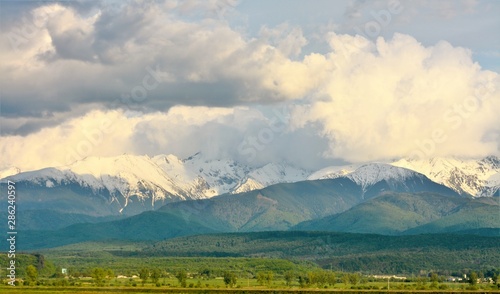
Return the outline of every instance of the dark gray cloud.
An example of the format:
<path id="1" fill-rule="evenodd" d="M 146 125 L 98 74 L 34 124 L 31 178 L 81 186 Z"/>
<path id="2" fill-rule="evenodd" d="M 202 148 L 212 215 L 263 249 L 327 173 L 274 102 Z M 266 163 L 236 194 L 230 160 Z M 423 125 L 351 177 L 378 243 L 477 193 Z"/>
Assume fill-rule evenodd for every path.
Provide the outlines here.
<path id="1" fill-rule="evenodd" d="M 48 2 L 41 6 L 25 6 L 37 20 L 34 31 L 27 35 L 16 29 L 26 25 L 26 21 L 18 21 L 11 30 L 3 33 L 19 37 L 15 44 L 4 42 L 1 50 L 14 59 L 3 65 L 0 69 L 7 77 L 0 82 L 3 89 L 4 117 L 17 116 L 36 118 L 46 113 L 71 111 L 79 105 L 98 103 L 111 108 L 129 108 L 150 111 L 165 110 L 177 104 L 188 105 L 231 106 L 259 101 L 265 103 L 287 99 L 296 94 L 285 92 L 267 69 L 272 63 L 290 62 L 278 49 L 257 40 L 245 40 L 240 33 L 232 29 L 223 21 L 214 18 L 188 20 L 171 13 L 182 9 L 160 2 L 135 2 L 111 8 L 101 3 L 97 5 Z M 221 6 L 213 4 L 210 10 Z"/>

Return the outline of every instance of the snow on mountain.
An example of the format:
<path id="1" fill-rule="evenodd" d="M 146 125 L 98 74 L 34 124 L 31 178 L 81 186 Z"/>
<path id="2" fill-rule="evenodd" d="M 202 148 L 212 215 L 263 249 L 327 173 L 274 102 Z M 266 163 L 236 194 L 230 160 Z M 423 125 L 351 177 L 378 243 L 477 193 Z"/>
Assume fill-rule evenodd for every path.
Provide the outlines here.
<path id="1" fill-rule="evenodd" d="M 427 160 L 413 160 L 403 159 L 388 164 L 398 167 L 406 168 L 417 172 L 423 174 L 433 181 L 446 186 L 461 194 L 465 194 L 475 196 L 491 196 L 500 189 L 500 159 L 494 156 L 490 156 L 480 160 L 465 160 L 450 158 L 435 158 Z M 328 167 L 315 172 L 308 177 L 308 180 L 325 179 L 337 178 L 348 175 L 352 173 L 362 165 L 347 165 L 345 166 L 338 166 Z M 368 173 L 364 175 L 371 178 L 374 176 Z"/>
<path id="2" fill-rule="evenodd" d="M 196 154 L 182 161 L 186 168 L 192 171 L 205 180 L 211 189 L 207 192 L 206 197 L 211 197 L 231 192 L 238 184 L 252 169 L 246 166 L 240 164 L 232 160 L 226 159 L 219 159 L 215 160 L 206 158 L 200 153 Z"/>
<path id="3" fill-rule="evenodd" d="M 465 160 L 453 158 L 435 158 L 428 160 L 413 160 L 403 159 L 392 163 L 392 165 L 406 168 L 414 170 L 425 175 L 435 182 L 442 184 L 462 194 L 466 194 L 474 196 L 492 196 L 491 191 L 497 191 L 500 184 L 499 176 L 500 170 L 500 159 L 494 156 L 490 156 L 480 160 Z"/>
<path id="4" fill-rule="evenodd" d="M 151 158 L 147 156 L 122 155 L 114 157 L 89 157 L 67 166 L 45 169 L 18 174 L 10 177 L 17 181 L 28 181 L 39 185 L 52 186 L 70 183 L 76 183 L 83 187 L 89 188 L 95 192 L 104 189 L 108 190 L 111 194 L 118 193 L 127 197 L 133 195 L 145 198 L 151 197 L 161 199 L 174 195 L 182 199 L 194 199 L 205 198 L 230 192 L 248 172 L 248 168 L 241 166 L 230 160 L 207 160 L 199 155 L 182 160 L 173 155 L 161 155 Z"/>
<path id="5" fill-rule="evenodd" d="M 48 188 L 59 186 L 75 185 L 91 190 L 93 195 L 109 195 L 109 202 L 117 202 L 122 209 L 128 205 L 130 197 L 134 196 L 144 202 L 149 200 L 153 208 L 156 201 L 174 198 L 183 199 L 202 198 L 203 195 L 192 194 L 180 187 L 167 175 L 161 169 L 152 159 L 147 156 L 122 155 L 115 157 L 89 157 L 66 166 L 21 173 L 8 178 L 18 182 L 26 182 L 32 185 Z"/>
<path id="6" fill-rule="evenodd" d="M 418 175 L 417 173 L 411 170 L 394 166 L 388 164 L 380 163 L 372 163 L 370 164 L 362 165 L 353 172 L 348 174 L 346 177 L 352 180 L 362 187 L 363 190 L 366 190 L 366 188 L 375 184 L 382 181 L 395 181 L 404 182 L 408 178 Z"/>
<path id="7" fill-rule="evenodd" d="M 487 179 L 488 183 L 488 186 L 496 187 L 500 186 L 500 173 L 497 173 L 491 176 Z"/>
<path id="8" fill-rule="evenodd" d="M 351 173 L 361 166 L 359 165 L 345 165 L 343 166 L 332 166 L 321 169 L 313 173 L 307 177 L 307 181 L 308 180 L 333 179 L 345 176 Z"/>
<path id="9" fill-rule="evenodd" d="M 143 201 L 149 201 L 153 207 L 155 202 L 159 200 L 175 199 L 180 200 L 208 198 L 226 193 L 235 193 L 262 188 L 272 184 L 284 182 L 292 182 L 306 179 L 308 172 L 282 164 L 269 164 L 260 168 L 252 168 L 240 164 L 232 160 L 214 160 L 205 158 L 202 154 L 198 153 L 186 159 L 181 159 L 173 155 L 160 155 L 153 157 L 146 156 L 124 155 L 113 157 L 89 157 L 67 166 L 53 168 L 49 168 L 12 175 L 7 173 L 9 179 L 19 182 L 25 182 L 36 187 L 50 188 L 75 184 L 83 188 L 91 190 L 93 195 L 110 195 L 108 201 L 119 203 L 122 209 L 128 205 L 130 197 L 134 196 Z"/>
<path id="10" fill-rule="evenodd" d="M 154 157 L 152 159 L 165 175 L 174 181 L 176 186 L 183 189 L 188 195 L 192 196 L 188 198 L 203 198 L 210 197 L 217 192 L 210 186 L 206 180 L 197 173 L 186 166 L 182 160 L 173 155 L 160 155 Z"/>
<path id="11" fill-rule="evenodd" d="M 310 172 L 305 170 L 293 167 L 283 163 L 271 163 L 252 171 L 233 189 L 232 193 L 240 193 L 263 188 L 278 183 L 288 183 L 306 180 Z"/>
<path id="12" fill-rule="evenodd" d="M 265 186 L 263 184 L 252 178 L 246 178 L 241 184 L 236 187 L 235 188 L 232 192 L 234 194 L 252 191 L 265 188 Z"/>
<path id="13" fill-rule="evenodd" d="M 24 182 L 36 192 L 37 186 L 44 189 L 65 186 L 69 189 L 76 186 L 88 190 L 91 195 L 103 197 L 109 202 L 116 202 L 121 209 L 127 206 L 132 197 L 136 197 L 144 203 L 149 202 L 153 208 L 156 201 L 198 199 L 208 198 L 226 193 L 239 193 L 263 188 L 273 184 L 294 182 L 306 180 L 329 179 L 346 176 L 365 188 L 381 181 L 403 181 L 417 172 L 464 195 L 483 196 L 498 195 L 500 186 L 500 160 L 496 157 L 488 157 L 481 160 L 467 160 L 436 158 L 429 160 L 400 160 L 390 164 L 378 163 L 329 167 L 313 173 L 284 163 L 270 163 L 261 167 L 253 168 L 228 159 L 215 160 L 207 158 L 202 154 L 198 153 L 185 159 L 181 159 L 173 155 L 144 156 L 124 155 L 113 157 L 89 157 L 67 166 L 41 169 L 36 171 L 22 172 L 14 168 L 1 171 L 0 176 L 4 179 L 11 179 L 17 182 Z"/>
<path id="14" fill-rule="evenodd" d="M 66 173 L 56 168 L 45 168 L 40 170 L 34 171 L 25 172 L 10 176 L 5 177 L 12 180 L 16 182 L 27 181 L 37 185 L 49 187 L 53 187 L 55 183 L 61 184 L 60 183 L 66 180 L 72 180 L 76 178 L 76 175 L 72 173 Z"/>
<path id="15" fill-rule="evenodd" d="M 140 194 L 139 191 L 142 187 L 146 186 L 155 192 L 152 194 L 160 198 L 165 198 L 165 192 L 181 196 L 179 189 L 176 189 L 174 181 L 165 175 L 153 161 L 148 156 L 140 156 L 125 155 L 121 156 L 108 158 L 92 157 L 86 158 L 71 165 L 63 168 L 66 170 L 78 174 L 81 185 L 88 185 L 94 189 L 105 188 L 111 191 L 118 191 L 124 195 L 132 193 Z"/>

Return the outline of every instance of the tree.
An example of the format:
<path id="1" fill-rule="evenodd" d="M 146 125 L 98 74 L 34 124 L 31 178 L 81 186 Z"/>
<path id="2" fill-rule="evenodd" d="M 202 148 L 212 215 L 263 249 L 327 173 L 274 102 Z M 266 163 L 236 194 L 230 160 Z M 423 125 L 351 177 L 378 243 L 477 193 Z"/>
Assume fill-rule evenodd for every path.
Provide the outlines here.
<path id="1" fill-rule="evenodd" d="M 54 278 L 56 278 L 61 279 L 59 278 L 64 278 L 64 274 L 62 274 L 62 268 L 59 266 L 58 266 L 55 268 L 55 272 L 49 277 Z"/>
<path id="2" fill-rule="evenodd" d="M 26 273 L 29 281 L 31 282 L 35 282 L 38 278 L 38 271 L 36 267 L 32 265 L 29 265 L 26 270 Z"/>
<path id="3" fill-rule="evenodd" d="M 145 268 L 142 268 L 139 272 L 139 276 L 142 281 L 142 282 L 143 287 L 149 277 L 150 274 L 149 269 Z"/>
<path id="4" fill-rule="evenodd" d="M 470 275 L 469 279 L 469 283 L 474 286 L 475 284 L 476 286 L 477 282 L 478 276 L 476 272 L 471 272 Z"/>
<path id="5" fill-rule="evenodd" d="M 231 272 L 225 272 L 223 277 L 225 285 L 228 286 L 233 287 L 235 286 L 237 282 L 237 278 L 235 274 Z"/>
<path id="6" fill-rule="evenodd" d="M 432 273 L 430 277 L 431 285 L 432 288 L 437 288 L 439 279 L 439 277 L 437 273 Z"/>
<path id="7" fill-rule="evenodd" d="M 345 285 L 349 285 L 350 281 L 349 275 L 350 276 L 348 273 L 345 273 L 342 277 L 342 281 Z"/>
<path id="8" fill-rule="evenodd" d="M 267 271 L 269 272 L 261 272 L 257 273 L 257 280 L 260 285 L 264 285 L 265 284 L 269 286 L 271 285 L 273 280 L 274 280 L 274 273 L 271 271 Z"/>
<path id="9" fill-rule="evenodd" d="M 299 286 L 302 288 L 304 288 L 310 285 L 310 280 L 308 276 L 299 276 L 298 278 Z"/>
<path id="10" fill-rule="evenodd" d="M 97 286 L 103 286 L 104 284 L 104 280 L 106 276 L 106 271 L 102 268 L 93 268 L 91 272 L 91 277 L 93 278 L 94 282 Z"/>
<path id="11" fill-rule="evenodd" d="M 115 275 L 114 276 L 114 272 L 113 270 L 108 268 L 108 269 L 105 270 L 105 274 L 107 279 L 110 279 L 114 277 Z"/>
<path id="12" fill-rule="evenodd" d="M 151 276 L 150 276 L 154 284 L 158 283 L 158 282 L 161 277 L 161 273 L 160 269 L 156 268 L 151 271 Z"/>
<path id="13" fill-rule="evenodd" d="M 307 274 L 308 280 L 309 280 L 311 285 L 316 283 L 316 273 L 312 272 L 308 272 Z"/>
<path id="14" fill-rule="evenodd" d="M 358 284 L 360 280 L 360 277 L 358 273 L 354 273 L 349 275 L 349 282 L 354 285 Z"/>
<path id="15" fill-rule="evenodd" d="M 204 269 L 199 273 L 204 277 L 206 277 L 206 279 L 210 279 L 212 273 L 210 269 L 206 268 Z"/>
<path id="16" fill-rule="evenodd" d="M 258 272 L 257 275 L 257 281 L 260 285 L 264 285 L 266 278 L 266 274 L 263 272 Z"/>
<path id="17" fill-rule="evenodd" d="M 268 271 L 270 272 L 267 272 L 266 277 L 266 282 L 269 287 L 272 283 L 274 279 L 274 273 L 272 271 Z"/>
<path id="18" fill-rule="evenodd" d="M 178 272 L 177 271 L 176 277 L 178 280 L 181 286 L 185 288 L 186 286 L 187 275 L 186 271 L 182 270 Z"/>
<path id="19" fill-rule="evenodd" d="M 284 278 L 287 286 L 291 286 L 291 284 L 294 278 L 295 278 L 295 274 L 291 271 L 287 271 L 286 273 L 285 271 Z"/>
<path id="20" fill-rule="evenodd" d="M 424 277 L 420 276 L 416 278 L 416 283 L 419 288 L 425 288 L 425 283 L 426 285 L 427 279 Z"/>
<path id="21" fill-rule="evenodd" d="M 337 281 L 337 278 L 334 272 L 329 272 L 327 276 L 328 276 L 328 284 L 333 287 Z"/>
<path id="22" fill-rule="evenodd" d="M 438 274 L 433 272 L 432 274 L 431 272 L 430 281 L 433 282 L 437 282 L 439 281 L 439 277 Z"/>
<path id="23" fill-rule="evenodd" d="M 312 273 L 311 278 L 311 283 L 315 284 L 320 288 L 321 288 L 326 284 L 328 283 L 328 277 L 326 272 L 324 271 L 318 271 L 314 273 Z"/>

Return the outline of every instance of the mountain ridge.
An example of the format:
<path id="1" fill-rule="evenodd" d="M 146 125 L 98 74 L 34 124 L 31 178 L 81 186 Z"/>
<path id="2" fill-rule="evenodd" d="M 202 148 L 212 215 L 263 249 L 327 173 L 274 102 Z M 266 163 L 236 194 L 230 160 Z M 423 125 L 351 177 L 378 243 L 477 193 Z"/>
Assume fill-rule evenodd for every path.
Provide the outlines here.
<path id="1" fill-rule="evenodd" d="M 199 153 L 185 159 L 180 159 L 173 155 L 161 155 L 153 157 L 145 156 L 122 155 L 115 157 L 89 157 L 67 166 L 59 167 L 52 167 L 34 171 L 23 172 L 12 175 L 17 169 L 7 169 L 3 174 L 10 175 L 0 180 L 4 185 L 7 180 L 11 180 L 25 187 L 25 194 L 34 202 L 41 200 L 40 196 L 49 194 L 41 191 L 58 189 L 66 189 L 70 195 L 72 190 L 78 190 L 83 197 L 91 196 L 95 199 L 101 199 L 99 205 L 112 205 L 115 214 L 133 214 L 172 202 L 193 199 L 204 199 L 227 193 L 236 193 L 258 189 L 274 184 L 295 181 L 307 175 L 306 171 L 283 164 L 271 164 L 258 168 L 251 169 L 231 160 L 212 160 L 206 159 Z M 59 199 L 66 198 L 66 195 L 60 195 Z M 97 206 L 95 211 L 102 211 Z"/>
<path id="2" fill-rule="evenodd" d="M 62 217 L 73 222 L 86 218 L 75 216 L 81 213 L 92 217 L 119 216 L 129 216 L 156 209 L 170 203 L 217 197 L 221 195 L 234 195 L 238 197 L 241 193 L 264 190 L 279 194 L 286 193 L 286 183 L 312 182 L 312 185 L 300 184 L 304 187 L 312 187 L 310 191 L 303 191 L 304 195 L 314 193 L 321 195 L 328 195 L 323 191 L 316 190 L 313 178 L 330 179 L 347 179 L 360 187 L 361 195 L 359 199 L 352 194 L 354 190 L 336 198 L 337 207 L 327 212 L 331 214 L 343 212 L 362 201 L 368 200 L 386 191 L 405 192 L 413 192 L 432 191 L 440 194 L 453 195 L 459 192 L 464 198 L 470 195 L 454 186 L 450 187 L 432 181 L 425 175 L 395 164 L 375 163 L 326 168 L 313 173 L 283 163 L 271 163 L 260 167 L 252 168 L 230 160 L 214 160 L 205 158 L 203 154 L 198 153 L 185 159 L 180 159 L 173 155 L 160 155 L 155 157 L 126 155 L 105 158 L 91 157 L 74 163 L 70 166 L 21 173 L 7 177 L 0 181 L 3 186 L 8 179 L 15 180 L 24 193 L 19 210 L 46 210 L 58 217 L 58 213 L 74 213 L 75 217 Z M 433 166 L 428 166 L 421 162 L 432 176 L 437 177 L 436 168 L 446 168 L 440 175 L 444 178 L 448 177 L 457 183 L 471 187 L 477 184 L 495 184 L 500 161 L 495 157 L 489 157 L 476 162 L 471 161 L 464 163 L 464 171 L 458 171 L 456 165 L 462 161 L 441 160 L 436 159 Z M 282 211 L 283 228 L 296 221 L 297 213 L 295 208 L 290 208 L 293 213 Z M 265 199 L 273 199 L 273 195 L 261 195 L 260 200 L 251 205 L 261 205 Z M 493 197 L 499 192 L 497 186 L 490 186 L 488 192 Z M 418 167 L 414 161 L 401 161 L 398 165 L 407 165 L 411 163 Z M 324 213 L 315 212 L 310 218 L 323 217 Z M 265 189 L 277 184 L 283 184 L 280 188 Z M 293 202 L 297 205 L 308 205 L 308 202 Z M 249 223 L 246 228 L 263 225 Z M 339 186 L 328 188 L 323 189 L 344 189 Z M 262 212 L 270 217 L 271 211 Z M 331 207 L 329 203 L 324 203 L 323 207 Z M 0 207 L 4 207 L 6 202 L 2 201 Z M 474 177 L 474 170 L 480 174 Z M 257 219 L 263 221 L 264 215 Z M 300 221 L 307 221 L 300 216 Z"/>
<path id="3" fill-rule="evenodd" d="M 422 232 L 429 233 L 434 229 L 448 232 L 448 227 L 454 231 L 489 228 L 495 220 L 493 213 L 498 207 L 495 199 L 464 197 L 449 188 L 433 182 L 425 176 L 412 171 L 385 165 L 380 165 L 376 168 L 397 169 L 396 173 L 385 172 L 380 181 L 363 186 L 347 176 L 340 178 L 272 185 L 265 188 L 234 195 L 229 193 L 206 199 L 198 199 L 168 203 L 155 211 L 148 211 L 123 219 L 92 224 L 76 224 L 53 231 L 38 231 L 20 232 L 26 246 L 39 247 L 51 247 L 78 242 L 114 239 L 121 240 L 155 240 L 187 235 L 222 232 L 254 232 L 303 229 L 312 230 L 326 229 L 318 226 L 301 229 L 300 224 L 307 222 L 320 222 L 324 219 L 337 219 L 354 212 L 354 226 L 345 221 L 337 223 L 341 225 L 347 224 L 345 228 L 332 226 L 325 228 L 351 232 L 359 232 L 359 227 L 365 228 L 364 233 L 395 234 L 405 234 L 408 230 L 437 221 L 433 225 Z M 467 204 L 469 209 L 455 210 L 461 204 Z M 440 219 L 454 214 L 458 214 L 439 223 Z M 400 176 L 401 172 L 405 174 L 404 180 Z"/>

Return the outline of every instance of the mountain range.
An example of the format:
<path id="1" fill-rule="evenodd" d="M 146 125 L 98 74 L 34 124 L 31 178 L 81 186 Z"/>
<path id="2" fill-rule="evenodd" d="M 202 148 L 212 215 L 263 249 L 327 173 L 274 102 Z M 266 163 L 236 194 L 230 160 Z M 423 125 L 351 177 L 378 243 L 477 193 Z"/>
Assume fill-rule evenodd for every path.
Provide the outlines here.
<path id="1" fill-rule="evenodd" d="M 24 198 L 23 210 L 49 209 L 65 213 L 80 213 L 97 217 L 113 215 L 134 215 L 141 212 L 154 209 L 168 203 L 185 200 L 204 199 L 224 194 L 235 194 L 264 188 L 273 184 L 297 182 L 307 180 L 330 179 L 348 175 L 364 165 L 355 165 L 326 168 L 313 172 L 298 168 L 286 163 L 272 163 L 259 167 L 252 167 L 230 160 L 220 160 L 206 159 L 201 152 L 185 159 L 180 159 L 174 155 L 144 156 L 125 155 L 104 158 L 96 157 L 89 157 L 66 166 L 58 167 L 49 167 L 35 171 L 21 172 L 18 168 L 12 167 L 0 171 L 0 176 L 4 176 L 0 183 L 10 180 L 14 181 L 23 188 Z M 409 160 L 405 159 L 388 163 L 393 166 L 401 167 L 421 173 L 433 181 L 448 187 L 462 195 L 477 197 L 488 196 L 498 196 L 500 192 L 500 161 L 498 157 L 491 156 L 480 160 L 467 160 L 436 158 L 429 160 Z M 366 174 L 361 176 L 358 180 L 374 181 L 373 176 L 381 172 L 366 170 Z"/>
<path id="2" fill-rule="evenodd" d="M 5 169 L 0 174 L 6 176 L 0 182 L 4 184 L 8 180 L 15 181 L 24 191 L 24 210 L 47 209 L 65 212 L 89 214 L 93 216 L 124 215 L 133 215 L 172 202 L 186 200 L 207 198 L 228 193 L 239 193 L 266 187 L 273 184 L 293 182 L 304 180 L 309 173 L 307 171 L 284 164 L 273 163 L 257 168 L 251 168 L 231 160 L 208 160 L 199 153 L 182 160 L 172 155 L 163 155 L 154 157 L 126 155 L 105 158 L 89 157 L 67 166 L 46 168 L 34 171 L 22 172 L 16 168 Z M 72 205 L 79 202 L 78 206 Z"/>
<path id="3" fill-rule="evenodd" d="M 401 167 L 409 169 L 425 175 L 433 181 L 446 186 L 461 194 L 476 197 L 498 196 L 500 187 L 500 159 L 495 156 L 489 156 L 479 160 L 450 158 L 414 159 L 402 159 L 389 162 L 393 166 Z M 361 166 L 359 165 L 327 167 L 313 173 L 307 178 L 311 180 L 331 178 L 348 175 Z"/>
<path id="4" fill-rule="evenodd" d="M 228 160 L 207 160 L 201 153 L 182 160 L 172 155 L 154 157 L 125 155 L 108 158 L 87 158 L 64 167 L 54 167 L 7 176 L 0 183 L 4 186 L 7 180 L 15 181 L 18 193 L 17 206 L 18 227 L 26 248 L 41 248 L 81 242 L 112 239 L 125 240 L 161 240 L 181 236 L 210 233 L 302 230 L 309 231 L 330 231 L 397 235 L 431 233 L 443 233 L 489 229 L 488 233 L 500 231 L 498 184 L 499 158 L 491 157 L 475 161 L 461 161 L 454 159 L 436 159 L 428 161 L 401 160 L 390 163 L 372 163 L 340 167 L 331 167 L 314 172 L 307 171 L 282 163 L 253 168 Z M 7 209 L 2 209 L 1 217 Z"/>

